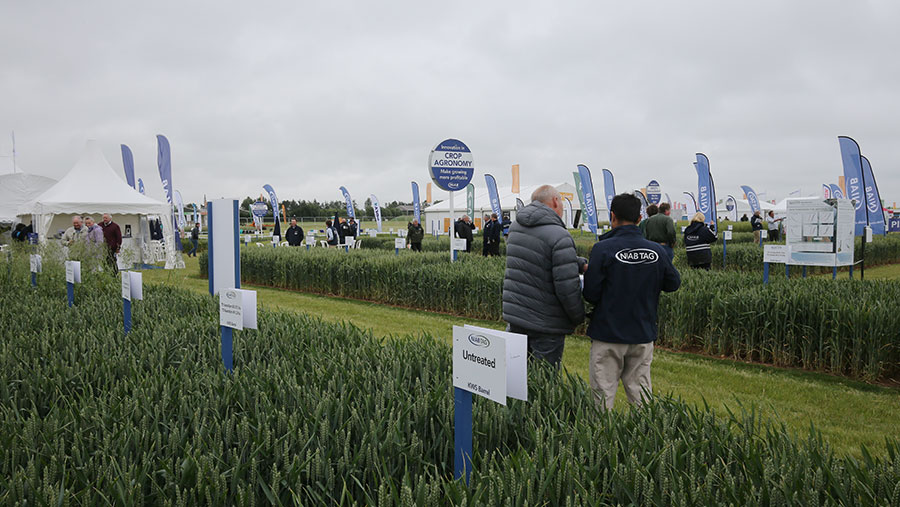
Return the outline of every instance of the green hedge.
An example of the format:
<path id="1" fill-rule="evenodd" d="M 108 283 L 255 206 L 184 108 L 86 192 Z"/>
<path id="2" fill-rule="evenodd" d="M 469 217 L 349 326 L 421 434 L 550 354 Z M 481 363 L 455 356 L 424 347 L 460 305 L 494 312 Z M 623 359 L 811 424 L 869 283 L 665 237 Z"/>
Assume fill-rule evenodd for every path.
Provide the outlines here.
<path id="1" fill-rule="evenodd" d="M 121 334 L 121 302 L 117 280 L 101 273 L 88 274 L 77 290 L 77 307 L 66 309 L 59 269 L 52 268 L 36 291 L 27 286 L 27 271 L 17 268 L 0 277 L 0 393 L 0 503 L 11 505 L 260 505 L 264 504 L 473 505 L 689 504 L 694 505 L 744 505 L 897 504 L 900 499 L 900 446 L 888 440 L 886 456 L 858 460 L 836 456 L 813 429 L 802 441 L 746 413 L 718 419 L 708 407 L 698 408 L 661 397 L 636 410 L 599 413 L 584 382 L 540 367 L 529 372 L 529 403 L 512 400 L 507 408 L 476 397 L 474 411 L 474 473 L 469 487 L 452 479 L 453 407 L 450 348 L 429 336 L 380 342 L 365 331 L 289 313 L 259 312 L 259 329 L 235 333 L 235 374 L 224 374 L 220 359 L 217 306 L 214 298 L 148 284 L 144 300 L 134 304 L 134 330 L 126 337 Z"/>
<path id="2" fill-rule="evenodd" d="M 770 285 L 764 286 L 759 272 L 699 272 L 681 267 L 683 286 L 677 293 L 662 296 L 660 307 L 660 338 L 663 344 L 680 349 L 702 349 L 713 354 L 840 374 L 869 380 L 900 375 L 900 313 L 894 310 L 900 298 L 900 281 L 863 282 L 825 278 L 785 279 L 783 270 L 772 269 Z M 476 318 L 500 320 L 502 313 L 501 293 L 506 258 L 485 258 L 475 254 L 460 254 L 459 262 L 450 264 L 447 253 L 383 252 L 258 248 L 243 248 L 241 255 L 243 282 L 373 301 Z M 205 275 L 207 257 L 200 255 L 201 274 Z M 759 249 L 749 245 L 744 254 L 753 256 Z"/>

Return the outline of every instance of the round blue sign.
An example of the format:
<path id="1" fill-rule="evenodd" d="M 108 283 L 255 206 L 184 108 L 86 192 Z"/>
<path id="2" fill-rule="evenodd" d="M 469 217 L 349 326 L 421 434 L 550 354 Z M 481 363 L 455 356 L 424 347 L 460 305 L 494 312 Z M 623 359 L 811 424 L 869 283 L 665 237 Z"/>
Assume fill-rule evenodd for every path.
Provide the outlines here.
<path id="1" fill-rule="evenodd" d="M 468 147 L 461 141 L 454 139 L 447 139 L 438 144 L 431 152 L 428 161 L 429 173 L 433 182 L 437 187 L 451 192 L 463 189 L 469 184 L 474 174 L 474 164 L 472 154 Z"/>
<path id="2" fill-rule="evenodd" d="M 251 209 L 253 215 L 259 217 L 264 217 L 268 212 L 268 206 L 265 202 L 261 201 L 256 201 L 250 205 Z"/>
<path id="3" fill-rule="evenodd" d="M 655 180 L 651 180 L 648 184 L 646 189 L 647 193 L 647 199 L 650 204 L 658 204 L 661 199 L 661 192 L 659 183 Z"/>

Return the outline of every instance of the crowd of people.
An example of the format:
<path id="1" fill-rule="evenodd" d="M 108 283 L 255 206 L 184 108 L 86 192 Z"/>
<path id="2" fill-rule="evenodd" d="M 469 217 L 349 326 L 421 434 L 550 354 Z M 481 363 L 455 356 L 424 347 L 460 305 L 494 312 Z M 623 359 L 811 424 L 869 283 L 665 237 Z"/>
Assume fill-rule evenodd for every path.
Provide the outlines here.
<path id="1" fill-rule="evenodd" d="M 113 273 L 118 273 L 117 256 L 120 252 L 122 244 L 122 233 L 119 225 L 115 223 L 109 213 L 104 213 L 100 223 L 95 222 L 93 217 L 77 215 L 72 218 L 72 225 L 64 231 L 61 238 L 63 245 L 70 247 L 80 243 L 84 243 L 102 248 L 108 265 Z"/>

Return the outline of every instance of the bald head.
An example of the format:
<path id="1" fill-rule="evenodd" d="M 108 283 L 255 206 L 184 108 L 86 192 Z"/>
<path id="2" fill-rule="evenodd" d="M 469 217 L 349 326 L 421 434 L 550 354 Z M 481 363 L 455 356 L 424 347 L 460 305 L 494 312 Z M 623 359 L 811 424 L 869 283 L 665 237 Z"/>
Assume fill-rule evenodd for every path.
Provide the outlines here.
<path id="1" fill-rule="evenodd" d="M 562 196 L 552 185 L 542 185 L 535 190 L 532 194 L 531 199 L 532 202 L 537 201 L 541 202 L 552 209 L 561 217 L 563 213 Z"/>

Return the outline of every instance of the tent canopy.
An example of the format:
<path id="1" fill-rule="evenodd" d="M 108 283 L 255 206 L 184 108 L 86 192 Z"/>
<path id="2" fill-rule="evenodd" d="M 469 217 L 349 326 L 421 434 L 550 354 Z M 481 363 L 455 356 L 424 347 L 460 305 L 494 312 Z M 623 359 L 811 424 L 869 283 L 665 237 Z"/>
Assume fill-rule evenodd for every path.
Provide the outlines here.
<path id="1" fill-rule="evenodd" d="M 57 180 L 48 177 L 19 172 L 0 175 L 0 223 L 12 223 L 18 221 L 17 216 L 19 208 L 26 204 L 55 184 Z"/>
<path id="2" fill-rule="evenodd" d="M 169 215 L 169 205 L 139 193 L 118 176 L 104 157 L 96 141 L 89 140 L 78 162 L 62 179 L 29 202 L 19 208 L 18 215 L 41 214 L 93 213 Z"/>

